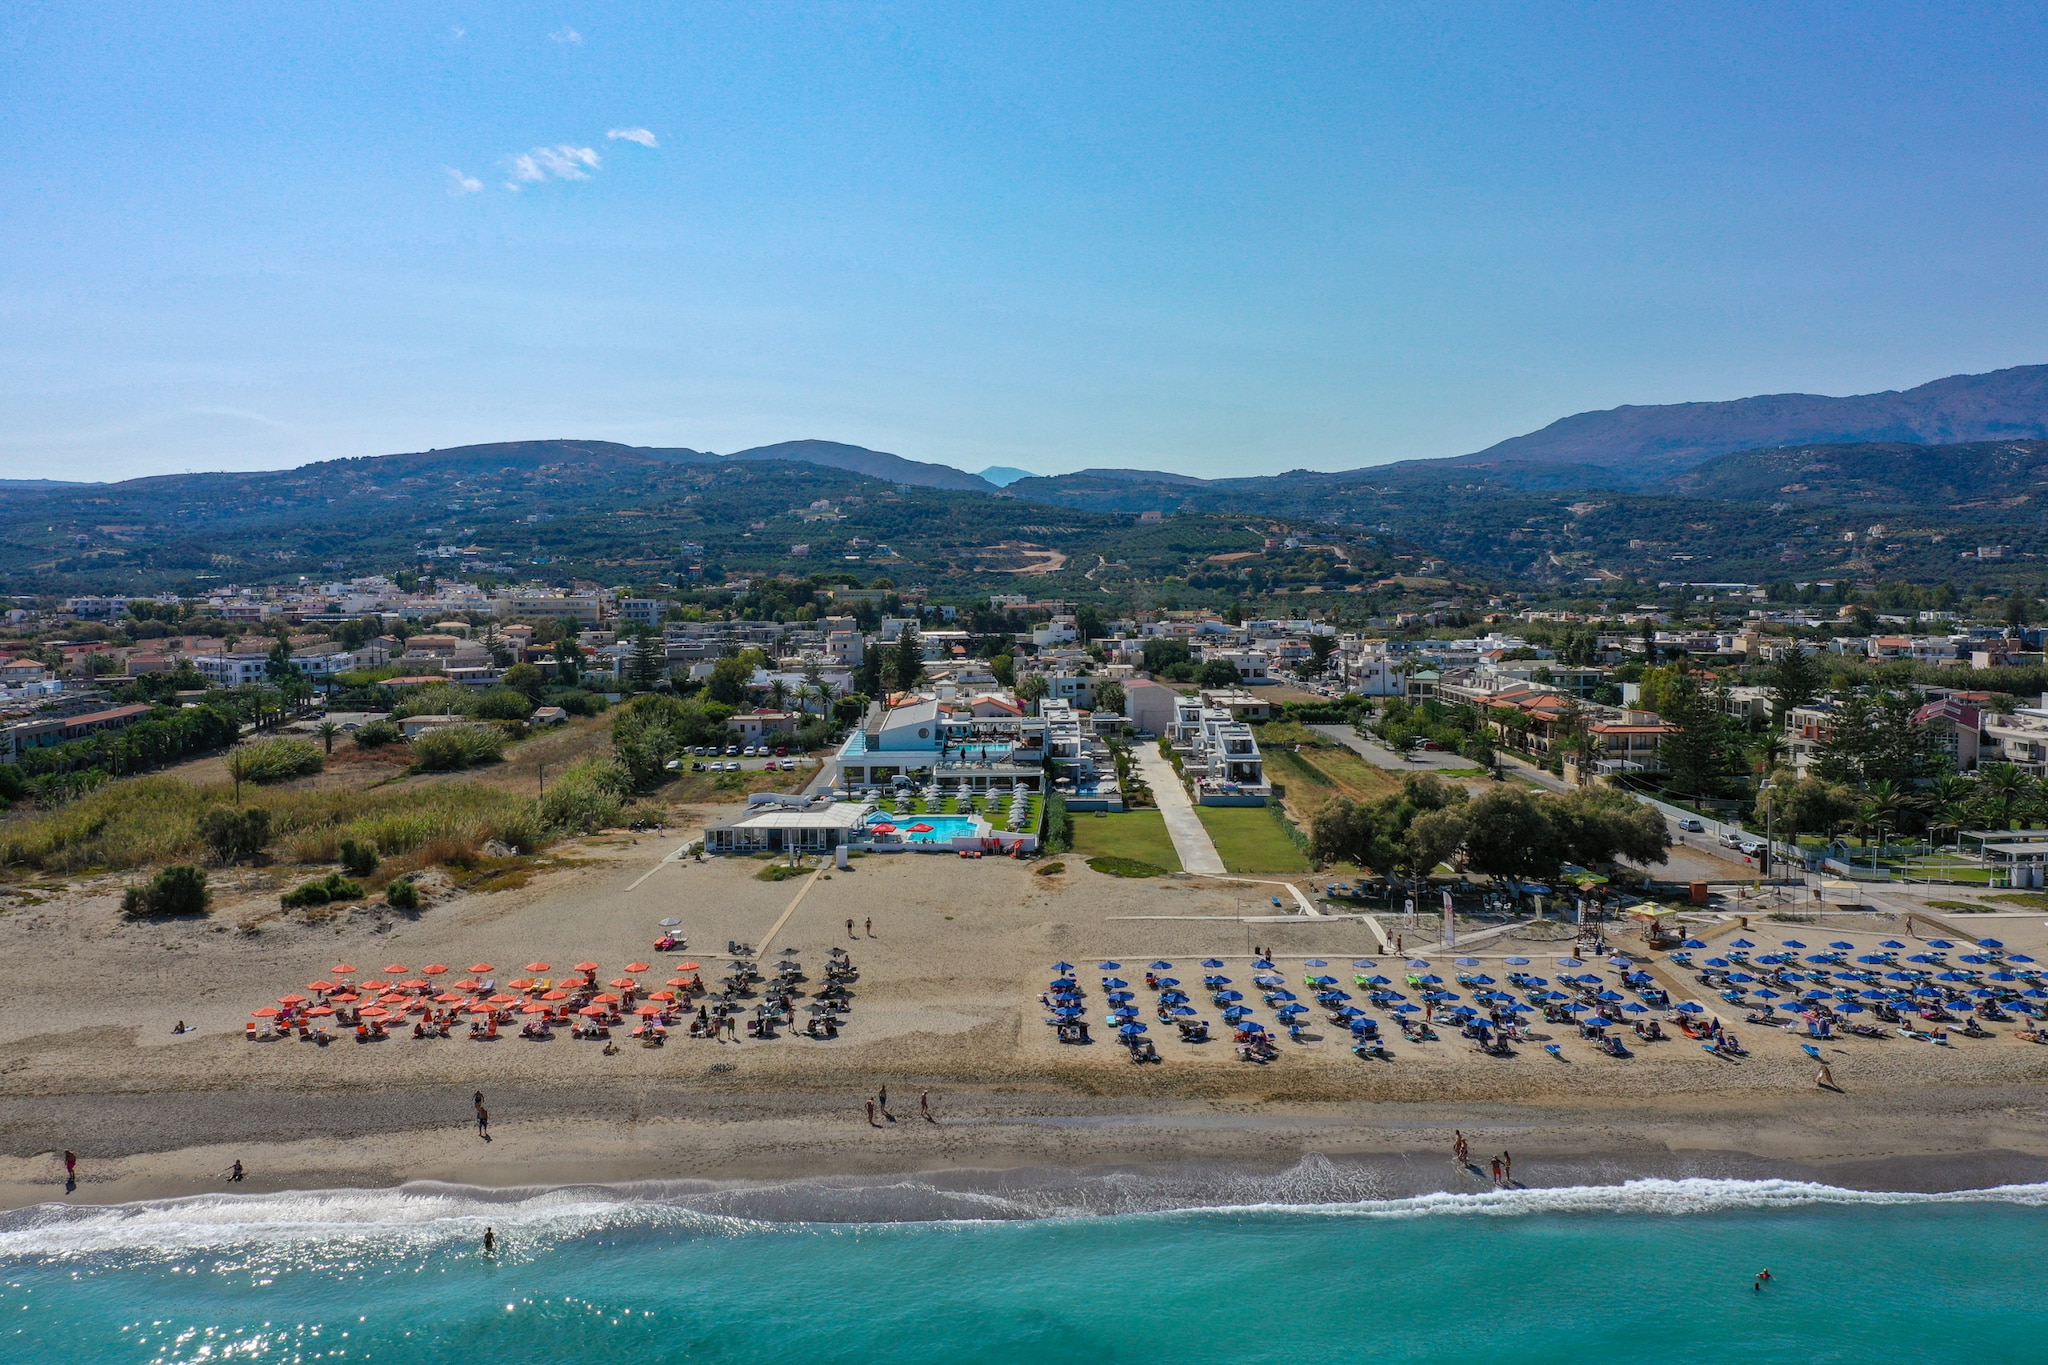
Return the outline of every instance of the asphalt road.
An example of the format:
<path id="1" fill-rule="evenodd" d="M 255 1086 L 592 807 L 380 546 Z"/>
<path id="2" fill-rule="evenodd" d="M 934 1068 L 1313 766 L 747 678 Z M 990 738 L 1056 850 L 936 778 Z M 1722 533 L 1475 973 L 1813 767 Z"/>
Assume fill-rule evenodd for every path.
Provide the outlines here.
<path id="1" fill-rule="evenodd" d="M 1376 766 L 1396 771 L 1425 771 L 1435 769 L 1469 769 L 1474 766 L 1471 760 L 1458 754 L 1438 751 L 1418 751 L 1408 760 L 1377 740 L 1359 736 L 1351 726 L 1343 724 L 1315 724 L 1308 728 L 1348 747 Z"/>

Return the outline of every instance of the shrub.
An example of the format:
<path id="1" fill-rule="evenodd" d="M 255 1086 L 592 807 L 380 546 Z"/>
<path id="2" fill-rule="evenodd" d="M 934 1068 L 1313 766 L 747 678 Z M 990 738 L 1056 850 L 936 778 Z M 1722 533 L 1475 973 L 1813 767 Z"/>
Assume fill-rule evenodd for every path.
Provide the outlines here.
<path id="1" fill-rule="evenodd" d="M 337 872 L 305 883 L 281 896 L 281 905 L 287 909 L 323 905 L 331 902 L 362 899 L 365 893 L 361 884 L 343 876 Z"/>
<path id="2" fill-rule="evenodd" d="M 270 811 L 260 807 L 243 808 L 216 806 L 204 811 L 197 823 L 198 833 L 218 862 L 229 865 L 253 859 L 270 841 L 271 827 Z"/>
<path id="3" fill-rule="evenodd" d="M 143 887 L 129 887 L 123 897 L 123 910 L 130 915 L 197 915 L 205 913 L 209 900 L 206 872 L 194 865 L 182 864 L 165 867 Z"/>
<path id="4" fill-rule="evenodd" d="M 351 838 L 344 838 L 339 844 L 339 860 L 342 872 L 350 877 L 366 877 L 374 874 L 379 862 L 379 856 L 374 846 Z"/>
<path id="5" fill-rule="evenodd" d="M 416 883 L 410 878 L 401 878 L 390 883 L 386 888 L 385 894 L 387 903 L 394 908 L 404 910 L 415 910 L 420 907 L 421 897 Z"/>
<path id="6" fill-rule="evenodd" d="M 497 687 L 475 700 L 469 711 L 475 718 L 483 720 L 524 721 L 533 713 L 534 703 L 526 694 L 511 687 Z"/>
<path id="7" fill-rule="evenodd" d="M 538 807 L 538 818 L 547 828 L 587 833 L 619 823 L 623 812 L 623 798 L 632 788 L 632 778 L 621 762 L 592 754 L 572 764 L 548 790 Z"/>
<path id="8" fill-rule="evenodd" d="M 275 737 L 249 742 L 237 751 L 242 759 L 244 780 L 262 784 L 279 782 L 321 771 L 324 766 L 324 757 L 320 746 L 310 741 L 283 737 Z"/>
<path id="9" fill-rule="evenodd" d="M 505 746 L 505 737 L 490 726 L 462 724 L 430 730 L 414 739 L 410 746 L 415 766 L 423 771 L 451 771 L 500 760 Z"/>
<path id="10" fill-rule="evenodd" d="M 399 726 L 390 720 L 380 719 L 364 723 L 353 732 L 353 741 L 358 748 L 373 749 L 401 741 L 404 736 Z"/>
<path id="11" fill-rule="evenodd" d="M 1041 846 L 1046 853 L 1062 853 L 1071 849 L 1073 833 L 1072 819 L 1067 810 L 1063 797 L 1058 792 L 1052 792 L 1045 797 L 1044 816 L 1044 840 Z"/>
<path id="12" fill-rule="evenodd" d="M 405 691 L 392 706 L 391 715 L 393 720 L 422 715 L 470 714 L 474 703 L 472 696 L 463 688 L 451 683 L 437 683 Z"/>

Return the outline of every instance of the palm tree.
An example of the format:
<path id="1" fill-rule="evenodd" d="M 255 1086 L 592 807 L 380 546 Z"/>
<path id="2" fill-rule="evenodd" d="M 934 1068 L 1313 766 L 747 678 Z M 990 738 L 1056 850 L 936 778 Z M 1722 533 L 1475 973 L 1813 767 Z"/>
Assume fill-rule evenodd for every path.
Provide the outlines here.
<path id="1" fill-rule="evenodd" d="M 340 732 L 340 726 L 332 720 L 324 720 L 315 728 L 323 742 L 326 754 L 331 757 L 335 738 Z"/>
<path id="2" fill-rule="evenodd" d="M 784 709 L 789 693 L 789 684 L 779 676 L 771 678 L 767 689 L 773 704 L 773 708 L 778 711 Z"/>
<path id="3" fill-rule="evenodd" d="M 1982 805 L 1995 821 L 1995 827 L 2002 830 L 2010 828 L 2014 807 L 2025 800 L 2033 787 L 2032 780 L 2014 764 L 2004 762 L 1980 768 L 1977 780 L 1980 788 Z"/>

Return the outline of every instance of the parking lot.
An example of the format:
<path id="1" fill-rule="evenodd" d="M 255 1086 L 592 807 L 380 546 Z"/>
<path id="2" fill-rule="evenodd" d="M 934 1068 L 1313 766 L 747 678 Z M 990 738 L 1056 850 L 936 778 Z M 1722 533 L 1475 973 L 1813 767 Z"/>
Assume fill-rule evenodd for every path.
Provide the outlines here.
<path id="1" fill-rule="evenodd" d="M 814 765 L 800 753 L 777 754 L 772 748 L 748 746 L 727 746 L 720 748 L 696 746 L 681 754 L 672 764 L 675 770 L 700 772 L 785 771 L 795 772 L 808 769 Z"/>

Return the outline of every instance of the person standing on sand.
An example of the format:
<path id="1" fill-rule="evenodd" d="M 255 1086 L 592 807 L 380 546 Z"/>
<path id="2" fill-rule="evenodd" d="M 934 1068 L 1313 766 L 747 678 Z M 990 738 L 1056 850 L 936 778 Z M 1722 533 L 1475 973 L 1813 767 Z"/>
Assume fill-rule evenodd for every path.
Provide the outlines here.
<path id="1" fill-rule="evenodd" d="M 871 939 L 874 937 L 872 929 L 873 922 L 871 917 L 867 917 L 864 922 L 865 936 Z"/>
<path id="2" fill-rule="evenodd" d="M 927 1091 L 920 1091 L 920 1115 L 928 1122 L 933 1123 L 937 1122 L 931 1110 Z"/>
<path id="3" fill-rule="evenodd" d="M 1502 1163 L 1500 1157 L 1496 1156 L 1491 1159 L 1490 1166 L 1491 1182 L 1494 1188 L 1499 1188 L 1502 1183 Z"/>
<path id="4" fill-rule="evenodd" d="M 846 921 L 846 928 L 850 940 L 855 938 L 853 919 L 849 917 Z"/>
<path id="5" fill-rule="evenodd" d="M 1454 1158 L 1461 1167 L 1469 1167 L 1469 1148 L 1461 1130 L 1454 1130 Z"/>
<path id="6" fill-rule="evenodd" d="M 1511 1187 L 1513 1183 L 1511 1155 L 1505 1149 L 1502 1154 L 1503 1178 L 1505 1183 Z"/>
<path id="7" fill-rule="evenodd" d="M 476 1109 L 476 1119 L 477 1127 L 480 1138 L 488 1143 L 492 1140 L 489 1133 L 489 1112 L 483 1105 L 479 1104 Z"/>
<path id="8" fill-rule="evenodd" d="M 243 1181 L 245 1174 L 243 1163 L 237 1158 L 231 1166 L 227 1179 L 232 1183 L 238 1183 Z"/>
<path id="9" fill-rule="evenodd" d="M 1834 1090 L 1839 1088 L 1833 1078 L 1828 1064 L 1822 1061 L 1815 1078 L 1815 1084 L 1817 1088 Z"/>
<path id="10" fill-rule="evenodd" d="M 876 1120 L 876 1105 L 872 1097 L 865 1100 L 867 1120 L 871 1128 L 880 1126 Z"/>

